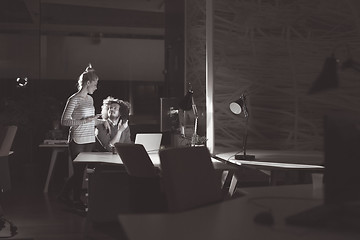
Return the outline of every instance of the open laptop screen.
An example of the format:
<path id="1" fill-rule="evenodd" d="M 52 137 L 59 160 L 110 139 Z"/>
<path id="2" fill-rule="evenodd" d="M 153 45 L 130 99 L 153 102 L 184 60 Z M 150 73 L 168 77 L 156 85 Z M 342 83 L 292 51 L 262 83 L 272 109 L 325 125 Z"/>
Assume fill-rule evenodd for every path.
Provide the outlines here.
<path id="1" fill-rule="evenodd" d="M 160 148 L 162 136 L 162 133 L 137 133 L 135 139 L 135 143 L 138 144 L 142 144 L 147 152 L 149 153 L 153 152 L 157 152 Z"/>

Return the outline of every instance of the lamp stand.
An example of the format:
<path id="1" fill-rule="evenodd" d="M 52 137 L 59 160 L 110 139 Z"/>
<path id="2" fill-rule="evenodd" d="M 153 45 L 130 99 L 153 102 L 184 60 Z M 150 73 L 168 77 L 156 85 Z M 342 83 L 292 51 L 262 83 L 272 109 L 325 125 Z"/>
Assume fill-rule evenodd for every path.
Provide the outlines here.
<path id="1" fill-rule="evenodd" d="M 235 157 L 236 160 L 247 160 L 252 161 L 250 160 L 255 160 L 255 155 L 247 155 L 246 152 L 247 141 L 248 131 L 248 116 L 246 117 L 245 128 L 245 132 L 243 140 L 243 154 L 236 154 Z"/>
<path id="2" fill-rule="evenodd" d="M 196 146 L 196 145 L 198 142 L 197 128 L 198 126 L 198 113 L 197 108 L 194 102 L 194 100 L 192 97 L 192 106 L 195 119 L 194 122 L 194 130 L 191 140 L 191 146 Z"/>

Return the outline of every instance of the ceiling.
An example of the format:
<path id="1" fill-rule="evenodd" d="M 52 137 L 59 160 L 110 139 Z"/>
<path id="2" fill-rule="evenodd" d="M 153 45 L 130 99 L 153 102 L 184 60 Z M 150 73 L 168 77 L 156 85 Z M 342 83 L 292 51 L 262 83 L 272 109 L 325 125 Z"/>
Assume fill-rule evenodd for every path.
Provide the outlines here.
<path id="1" fill-rule="evenodd" d="M 93 35 L 105 37 L 132 36 L 154 38 L 163 37 L 164 31 L 164 0 L 0 0 L 0 32 L 7 33 L 40 34 L 49 35 Z"/>

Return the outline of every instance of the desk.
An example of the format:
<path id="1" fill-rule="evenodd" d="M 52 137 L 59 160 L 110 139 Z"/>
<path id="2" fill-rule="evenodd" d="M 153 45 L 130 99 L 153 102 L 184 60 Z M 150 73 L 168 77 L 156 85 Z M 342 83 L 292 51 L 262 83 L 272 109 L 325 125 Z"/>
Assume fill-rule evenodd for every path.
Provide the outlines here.
<path id="1" fill-rule="evenodd" d="M 121 159 L 119 155 L 118 154 L 114 154 L 110 152 L 81 152 L 74 160 L 74 162 L 93 163 L 100 163 L 119 164 L 123 164 Z M 214 158 L 211 158 L 214 166 L 215 170 L 223 172 L 222 173 L 222 187 L 225 188 L 224 184 L 226 180 L 225 178 L 228 178 L 232 176 L 231 173 L 228 176 L 227 171 L 232 171 L 237 169 L 237 167 L 232 165 L 233 164 L 227 164 L 220 161 Z M 161 168 L 160 160 L 159 155 L 156 151 L 155 153 L 149 153 L 149 156 L 153 163 L 155 167 Z M 226 174 L 223 173 L 226 172 Z"/>
<path id="2" fill-rule="evenodd" d="M 123 169 L 123 163 L 119 154 L 114 154 L 111 152 L 81 152 L 74 160 L 75 163 L 85 163 L 95 165 L 94 169 L 92 171 L 88 171 L 88 190 L 87 194 L 88 210 L 87 217 L 94 222 L 99 222 L 116 221 L 118 213 L 127 213 L 134 211 L 131 207 L 130 200 L 134 194 L 130 188 L 130 179 L 124 167 Z M 219 182 L 221 177 L 220 173 L 230 169 L 238 169 L 230 164 L 226 164 L 212 158 L 213 165 L 219 175 Z M 161 168 L 160 158 L 158 152 L 153 152 L 148 154 L 155 167 Z M 154 180 L 149 179 L 149 187 L 138 192 L 149 192 L 153 185 L 151 184 Z M 153 197 L 145 196 L 141 196 L 150 202 L 155 200 L 149 200 L 158 195 L 155 193 Z M 227 190 L 226 189 L 223 181 L 223 191 Z M 142 186 L 147 186 L 143 182 Z M 162 197 L 159 197 L 159 201 L 161 201 Z"/>
<path id="3" fill-rule="evenodd" d="M 237 152 L 227 152 L 216 154 L 216 157 L 235 165 L 239 165 L 247 166 L 261 170 L 270 171 L 270 181 L 271 185 L 275 185 L 276 179 L 276 174 L 282 171 L 288 171 L 290 170 L 299 172 L 299 176 L 303 176 L 303 173 L 308 172 L 322 172 L 324 169 L 323 163 L 324 161 L 323 153 L 315 151 L 292 151 L 270 150 L 255 150 L 248 154 L 253 154 L 257 157 L 254 161 L 240 160 L 236 160 L 234 157 Z"/>
<path id="4" fill-rule="evenodd" d="M 97 163 L 118 164 L 123 164 L 121 159 L 118 154 L 114 154 L 110 152 L 81 152 L 74 160 L 74 162 L 91 163 Z M 213 164 L 215 169 L 219 175 L 219 180 L 221 177 L 221 186 L 224 192 L 228 187 L 226 184 L 226 179 L 230 179 L 231 179 L 233 171 L 237 169 L 237 167 L 230 164 L 224 163 L 214 158 L 211 158 Z M 155 167 L 161 168 L 160 159 L 159 155 L 156 151 L 155 153 L 149 153 L 149 156 Z M 229 192 L 231 196 L 234 191 L 234 187 L 231 187 L 237 185 L 230 180 L 230 190 Z"/>
<path id="5" fill-rule="evenodd" d="M 74 160 L 74 162 L 95 163 L 102 163 L 119 164 L 123 164 L 122 160 L 118 154 L 114 154 L 110 152 L 81 152 Z M 216 170 L 232 170 L 236 169 L 236 167 L 229 164 L 224 163 L 214 158 L 212 158 L 213 165 Z M 159 167 L 160 169 L 160 158 L 158 153 L 150 153 L 148 154 L 155 167 Z"/>
<path id="6" fill-rule="evenodd" d="M 129 203 L 130 190 L 129 186 L 130 182 L 129 177 L 123 165 L 123 163 L 119 155 L 111 152 L 81 152 L 74 160 L 75 163 L 80 163 L 91 164 L 94 168 L 86 171 L 87 173 L 88 185 L 86 199 L 88 207 L 87 218 L 94 222 L 101 222 L 116 221 L 118 213 L 130 212 L 130 201 Z M 159 155 L 156 153 L 152 153 L 148 155 L 156 167 L 160 167 Z"/>
<path id="7" fill-rule="evenodd" d="M 88 218 L 93 221 L 104 222 L 118 219 L 117 218 L 117 214 L 121 212 L 130 212 L 130 206 L 128 201 L 129 189 L 129 182 L 127 172 L 118 167 L 123 164 L 120 156 L 118 154 L 114 154 L 110 152 L 81 152 L 73 161 L 77 163 L 95 163 L 96 166 L 89 176 L 88 199 Z M 215 169 L 221 172 L 228 169 L 232 169 L 237 168 L 229 164 L 225 164 L 215 159 L 212 159 Z M 155 167 L 161 168 L 159 153 L 149 153 L 149 156 Z M 112 164 L 110 166 L 106 164 Z M 220 179 L 220 173 L 219 175 L 219 181 Z"/>
<path id="8" fill-rule="evenodd" d="M 314 189 L 310 183 L 306 185 L 294 185 L 265 187 L 247 188 L 242 189 L 246 196 L 235 199 L 192 210 L 179 213 L 141 214 L 120 214 L 118 218 L 129 240 L 152 239 L 191 240 L 200 239 L 213 240 L 226 239 L 231 240 L 240 239 L 253 240 L 258 239 L 277 240 L 281 239 L 292 240 L 304 239 L 309 240 L 341 240 L 360 239 L 358 234 L 346 233 L 294 226 L 286 224 L 285 217 L 321 204 L 322 202 L 322 189 Z M 258 224 L 253 221 L 255 215 L 267 209 L 271 209 L 275 222 L 273 226 L 267 226 Z"/>
<path id="9" fill-rule="evenodd" d="M 119 164 L 123 164 L 123 163 L 120 157 L 117 153 L 115 154 L 111 152 L 81 152 L 74 160 L 74 162 L 89 163 L 100 163 Z M 149 153 L 149 156 L 155 166 L 158 167 L 160 166 L 160 161 L 158 153 Z"/>
<path id="10" fill-rule="evenodd" d="M 53 171 L 57 158 L 59 152 L 67 152 L 68 150 L 68 145 L 66 144 L 40 144 L 39 147 L 42 148 L 50 148 L 52 149 L 52 153 L 49 167 L 45 185 L 44 190 L 45 194 L 46 192 L 47 194 L 49 185 L 52 175 Z M 73 173 L 73 168 L 72 161 L 70 156 L 68 156 L 68 174 L 70 177 Z"/>
<path id="11" fill-rule="evenodd" d="M 119 164 L 123 164 L 121 159 L 119 155 L 108 152 L 81 152 L 74 160 L 74 162 L 95 163 L 100 163 Z M 238 167 L 231 165 L 233 164 L 227 164 L 212 157 L 211 159 L 214 166 L 215 170 L 223 172 L 236 170 L 237 168 Z M 149 153 L 149 156 L 153 163 L 155 167 L 161 168 L 160 160 L 159 155 L 156 151 L 155 153 Z M 223 174 L 222 179 L 222 187 L 225 187 L 224 184 L 226 180 L 225 178 L 229 178 L 233 175 L 225 173 L 227 174 Z"/>

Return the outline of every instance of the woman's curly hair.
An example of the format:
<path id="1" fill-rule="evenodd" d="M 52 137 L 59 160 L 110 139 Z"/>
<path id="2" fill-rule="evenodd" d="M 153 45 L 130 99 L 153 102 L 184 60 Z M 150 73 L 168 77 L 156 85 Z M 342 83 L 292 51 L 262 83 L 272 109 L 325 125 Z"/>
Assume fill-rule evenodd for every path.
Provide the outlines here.
<path id="1" fill-rule="evenodd" d="M 114 98 L 115 97 L 108 96 L 107 98 L 103 100 L 103 104 L 101 108 L 102 109 L 101 111 L 102 117 L 103 119 L 107 119 L 109 118 L 108 114 L 108 110 L 111 104 L 114 103 L 119 104 L 120 108 L 119 107 L 120 117 L 123 120 L 127 120 L 129 119 L 130 107 L 131 107 L 130 103 L 125 101 Z"/>

